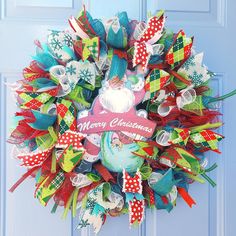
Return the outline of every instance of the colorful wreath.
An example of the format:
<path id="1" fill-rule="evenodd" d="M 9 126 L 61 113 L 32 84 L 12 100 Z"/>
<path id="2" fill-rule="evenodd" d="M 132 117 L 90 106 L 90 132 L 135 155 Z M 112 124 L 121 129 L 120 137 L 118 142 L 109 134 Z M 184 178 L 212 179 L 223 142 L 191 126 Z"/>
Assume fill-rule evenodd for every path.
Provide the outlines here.
<path id="1" fill-rule="evenodd" d="M 223 125 L 217 118 L 220 114 L 216 107 L 216 102 L 235 93 L 235 91 L 221 97 L 212 97 L 209 81 L 214 75 L 202 62 L 204 53 L 196 53 L 192 48 L 193 38 L 187 37 L 182 29 L 177 34 L 164 28 L 165 18 L 163 11 L 149 18 L 147 23 L 129 19 L 125 11 L 106 21 L 94 19 L 84 8 L 77 18 L 73 17 L 69 19 L 70 29 L 63 31 L 50 30 L 45 44 L 35 40 L 36 54 L 29 66 L 23 70 L 23 78 L 15 89 L 19 109 L 16 113 L 17 124 L 10 136 L 9 142 L 16 145 L 18 151 L 17 157 L 28 170 L 9 191 L 13 191 L 17 186 L 28 177 L 34 177 L 36 181 L 35 196 L 44 207 L 52 197 L 55 203 L 52 212 L 56 212 L 57 206 L 64 206 L 64 218 L 70 209 L 75 217 L 76 210 L 80 209 L 78 228 L 93 225 L 97 233 L 106 219 L 106 215 L 115 216 L 128 213 L 130 225 L 139 224 L 143 221 L 145 207 L 170 210 L 176 205 L 177 196 L 181 196 L 191 208 L 195 202 L 188 192 L 188 185 L 196 181 L 202 183 L 206 180 L 214 187 L 214 181 L 206 174 L 215 168 L 216 164 L 207 168 L 207 160 L 203 153 L 209 151 L 219 152 L 216 144 L 224 137 L 212 130 Z"/>

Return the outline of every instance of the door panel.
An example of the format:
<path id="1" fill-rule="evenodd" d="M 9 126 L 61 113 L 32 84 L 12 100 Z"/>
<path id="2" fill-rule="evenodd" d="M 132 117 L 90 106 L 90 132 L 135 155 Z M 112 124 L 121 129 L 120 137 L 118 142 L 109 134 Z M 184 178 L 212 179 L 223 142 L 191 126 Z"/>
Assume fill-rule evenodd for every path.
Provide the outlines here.
<path id="1" fill-rule="evenodd" d="M 62 220 L 60 211 L 53 215 L 50 212 L 50 206 L 46 208 L 40 206 L 33 197 L 33 180 L 27 180 L 11 195 L 7 190 L 25 171 L 17 166 L 15 161 L 11 156 L 11 147 L 5 143 L 11 124 L 10 118 L 15 111 L 14 101 L 9 89 L 5 88 L 5 83 L 11 83 L 21 78 L 21 69 L 29 63 L 30 57 L 34 52 L 33 39 L 45 39 L 46 29 L 60 29 L 68 27 L 67 18 L 71 15 L 76 15 L 82 5 L 82 1 L 66 0 L 55 1 L 51 0 L 34 0 L 30 1 L 24 0 L 2 0 L 0 7 L 1 18 L 0 23 L 0 80 L 1 84 L 0 97 L 1 110 L 0 143 L 1 153 L 0 166 L 1 183 L 0 214 L 0 236 L 37 236 L 42 235 L 47 236 L 51 235 L 93 236 L 93 230 L 89 228 L 80 231 L 75 230 L 79 218 Z M 197 183 L 190 187 L 190 193 L 198 204 L 190 209 L 182 199 L 178 199 L 176 208 L 170 213 L 163 211 L 147 211 L 144 223 L 140 228 L 129 229 L 128 216 L 114 218 L 108 217 L 106 222 L 98 236 L 118 235 L 141 236 L 175 235 L 208 236 L 232 236 L 236 235 L 234 211 L 235 213 L 235 201 L 236 193 L 233 175 L 236 165 L 234 158 L 236 107 L 236 98 L 231 98 L 221 104 L 221 110 L 224 114 L 223 121 L 226 125 L 218 131 L 224 134 L 227 138 L 219 145 L 223 155 L 209 154 L 209 165 L 217 161 L 218 167 L 210 176 L 217 181 L 217 187 L 213 188 L 207 184 L 203 185 Z M 124 1 L 101 0 L 97 1 L 88 0 L 84 2 L 93 17 L 108 18 L 114 16 L 116 12 L 126 10 L 131 19 L 145 19 L 148 11 L 153 13 L 159 9 L 166 9 L 167 21 L 167 27 L 177 31 L 183 28 L 189 36 L 193 35 L 197 52 L 205 51 L 204 63 L 217 74 L 212 83 L 216 95 L 227 93 L 236 87 L 234 72 L 236 65 L 234 57 L 236 47 L 234 42 L 236 15 L 235 17 L 236 2 L 232 0 L 175 0 L 136 0 Z"/>

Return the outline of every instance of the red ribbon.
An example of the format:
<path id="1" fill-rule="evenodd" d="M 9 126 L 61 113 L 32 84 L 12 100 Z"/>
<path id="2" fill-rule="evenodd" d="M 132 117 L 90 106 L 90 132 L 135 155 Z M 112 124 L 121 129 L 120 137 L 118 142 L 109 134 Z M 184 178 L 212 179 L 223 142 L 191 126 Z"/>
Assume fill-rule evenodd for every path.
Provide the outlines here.
<path id="1" fill-rule="evenodd" d="M 110 181 L 114 183 L 116 183 L 116 182 L 112 175 L 108 170 L 106 167 L 104 167 L 101 163 L 97 163 L 93 165 L 93 166 L 103 178 L 106 182 L 110 182 Z"/>
<path id="2" fill-rule="evenodd" d="M 124 59 L 127 60 L 128 59 L 127 54 L 127 52 L 125 51 L 120 50 L 116 49 L 114 49 L 113 52 L 113 54 L 118 56 L 120 59 Z"/>
<path id="3" fill-rule="evenodd" d="M 39 167 L 40 166 L 35 166 L 37 167 L 34 167 L 26 172 L 13 186 L 9 189 L 10 192 L 14 192 L 17 187 L 27 178 L 33 174 Z"/>
<path id="4" fill-rule="evenodd" d="M 176 78 L 178 79 L 187 85 L 191 85 L 191 82 L 190 81 L 186 79 L 175 71 L 171 69 L 170 65 L 166 64 L 167 63 L 164 63 L 160 64 L 151 64 L 147 66 L 151 69 L 163 69 L 167 72 L 172 75 Z"/>
<path id="5" fill-rule="evenodd" d="M 180 195 L 189 206 L 190 207 L 195 204 L 196 206 L 196 203 L 184 188 L 178 187 L 177 190 L 178 188 L 178 192 Z"/>

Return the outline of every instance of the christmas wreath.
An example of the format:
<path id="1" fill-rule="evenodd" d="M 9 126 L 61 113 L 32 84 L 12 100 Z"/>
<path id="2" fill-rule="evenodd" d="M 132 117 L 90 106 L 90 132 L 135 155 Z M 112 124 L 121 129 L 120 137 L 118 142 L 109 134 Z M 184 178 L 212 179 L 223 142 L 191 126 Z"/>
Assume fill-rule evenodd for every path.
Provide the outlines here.
<path id="1" fill-rule="evenodd" d="M 52 198 L 54 202 L 52 213 L 61 205 L 65 208 L 63 216 L 65 217 L 70 209 L 74 217 L 78 208 L 80 210 L 78 228 L 93 225 L 95 232 L 99 231 L 107 216 L 117 216 L 128 213 L 130 225 L 139 224 L 144 220 L 145 207 L 150 208 L 172 210 L 179 195 L 191 207 L 195 202 L 188 192 L 189 185 L 196 181 L 204 184 L 206 180 L 214 187 L 215 183 L 207 174 L 215 168 L 216 164 L 207 168 L 207 159 L 203 153 L 210 151 L 218 152 L 217 143 L 224 138 L 213 130 L 223 125 L 217 118 L 220 114 L 216 107 L 217 102 L 235 93 L 235 91 L 221 97 L 212 97 L 209 82 L 214 75 L 203 63 L 203 53 L 196 53 L 193 49 L 193 37 L 188 37 L 183 30 L 175 33 L 165 28 L 165 18 L 163 10 L 149 18 L 147 23 L 129 19 L 125 11 L 106 21 L 93 19 L 87 10 L 83 9 L 77 18 L 73 17 L 69 19 L 69 29 L 64 31 L 50 30 L 45 44 L 35 40 L 36 52 L 30 65 L 23 69 L 23 77 L 15 88 L 18 110 L 15 115 L 16 125 L 11 133 L 8 141 L 15 145 L 18 158 L 27 171 L 9 190 L 14 191 L 16 187 L 28 177 L 35 177 L 36 187 L 34 195 L 44 207 Z"/>

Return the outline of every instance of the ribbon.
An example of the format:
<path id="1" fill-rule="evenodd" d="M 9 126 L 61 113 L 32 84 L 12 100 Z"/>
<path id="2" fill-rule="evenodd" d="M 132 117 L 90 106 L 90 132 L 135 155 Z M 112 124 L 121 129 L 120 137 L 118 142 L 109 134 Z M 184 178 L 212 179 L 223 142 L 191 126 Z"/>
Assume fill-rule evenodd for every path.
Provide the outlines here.
<path id="1" fill-rule="evenodd" d="M 59 64 L 58 63 L 58 62 L 52 53 L 50 47 L 46 43 L 44 44 L 40 44 L 40 46 L 37 45 L 36 51 L 36 55 L 32 58 L 38 63 L 36 64 L 46 72 L 48 72 L 51 67 Z"/>
<path id="2" fill-rule="evenodd" d="M 39 151 L 28 154 L 21 154 L 17 156 L 18 159 L 22 161 L 22 166 L 29 167 L 31 168 L 37 166 L 41 166 L 44 161 L 50 156 L 51 156 L 52 152 L 52 148 L 50 148 L 48 149 L 43 151 Z"/>
<path id="3" fill-rule="evenodd" d="M 153 144 L 153 142 L 137 141 L 136 142 L 139 147 L 140 148 L 136 151 L 131 153 L 133 153 L 133 154 L 141 157 L 147 160 L 148 161 L 155 161 L 157 159 L 158 149 L 155 145 L 155 141 Z"/>
<path id="4" fill-rule="evenodd" d="M 134 47 L 133 66 L 135 66 L 141 63 L 141 65 L 144 71 L 145 70 L 147 66 L 150 56 L 154 54 L 160 54 L 162 51 L 164 47 L 163 45 L 153 44 L 159 40 L 162 35 L 163 27 L 164 29 L 165 18 L 163 14 L 162 15 L 158 17 L 156 16 L 152 17 L 148 20 L 146 28 L 138 38 L 138 40 L 134 43 Z"/>
<path id="5" fill-rule="evenodd" d="M 124 202 L 123 197 L 120 195 L 110 190 L 110 185 L 107 183 L 103 183 L 98 186 L 89 192 L 85 208 L 80 214 L 80 222 L 78 226 L 78 228 L 86 227 L 88 225 L 93 225 L 96 234 L 97 233 L 98 233 L 105 219 L 106 214 L 110 211 L 116 209 L 119 211 L 123 208 Z"/>
<path id="6" fill-rule="evenodd" d="M 23 69 L 23 75 L 26 81 L 31 82 L 35 80 L 35 79 L 42 78 L 48 78 L 48 76 L 49 76 L 47 72 L 46 72 L 41 68 L 39 66 L 36 61 L 32 61 L 29 66 Z"/>
<path id="7" fill-rule="evenodd" d="M 19 121 L 19 125 L 17 128 L 17 129 L 24 124 L 24 125 L 26 129 L 26 124 L 28 125 L 35 130 L 39 130 L 43 131 L 48 130 L 49 127 L 53 126 L 56 120 L 56 115 L 50 114 L 46 114 L 36 110 L 22 110 L 21 112 L 17 112 L 16 115 L 16 116 L 23 117 L 23 119 Z M 29 137 L 34 138 L 38 135 L 35 134 L 40 134 L 40 132 L 37 132 L 37 131 L 32 135 Z M 42 135 L 46 133 L 45 132 L 41 132 L 41 136 Z M 44 122 L 41 121 L 43 120 Z"/>
<path id="8" fill-rule="evenodd" d="M 93 166 L 95 170 L 99 171 L 98 172 L 106 182 L 111 182 L 115 183 L 116 182 L 114 178 L 106 167 L 105 167 L 100 163 L 95 163 Z"/>
<path id="9" fill-rule="evenodd" d="M 189 139 L 190 135 L 190 130 L 186 128 L 174 128 L 174 130 L 172 132 L 170 140 L 171 144 L 173 144 L 186 145 Z"/>
<path id="10" fill-rule="evenodd" d="M 157 112 L 160 116 L 165 117 L 170 114 L 170 112 L 177 106 L 178 109 L 185 109 L 186 106 L 191 104 L 195 104 L 193 106 L 194 109 L 196 104 L 196 108 L 198 109 L 197 104 L 194 103 L 199 96 L 197 98 L 196 93 L 196 92 L 193 88 L 189 87 L 188 88 L 181 90 L 177 96 L 176 97 L 176 101 L 173 101 L 173 105 L 168 105 L 168 98 L 171 99 L 172 99 L 172 97 L 168 95 L 165 96 L 165 101 L 160 104 L 157 109 Z M 190 110 L 192 110 L 190 106 Z M 176 103 L 176 106 L 175 105 Z"/>
<path id="11" fill-rule="evenodd" d="M 160 157 L 160 160 L 165 159 L 169 161 L 171 165 L 176 165 L 186 172 L 194 175 L 198 175 L 200 172 L 200 166 L 198 158 L 191 153 L 182 148 L 178 147 L 173 147 L 175 148 L 170 148 L 165 151 Z M 164 164 L 161 160 L 160 162 L 163 164 Z"/>
<path id="12" fill-rule="evenodd" d="M 48 36 L 47 41 L 50 52 L 52 53 L 54 57 L 63 62 L 67 62 L 75 58 L 73 46 L 73 40 L 71 35 L 70 34 L 70 33 L 62 31 L 51 30 Z"/>
<path id="13" fill-rule="evenodd" d="M 192 205 L 195 205 L 196 203 L 184 188 L 178 187 L 178 192 L 180 195 L 189 206 L 190 207 L 192 208 Z"/>
<path id="14" fill-rule="evenodd" d="M 72 95 L 71 92 L 76 93 L 77 89 L 77 83 L 80 82 L 82 86 L 88 89 L 94 89 L 96 80 L 97 72 L 97 70 L 95 64 L 88 61 L 82 62 L 84 61 L 74 61 L 74 60 L 67 63 L 66 67 L 65 67 L 61 65 L 54 66 L 50 68 L 50 73 L 51 79 L 56 82 L 55 83 L 60 85 L 58 93 L 55 96 L 60 97 L 68 95 Z M 93 86 L 91 88 L 88 86 L 83 85 L 84 81 L 85 82 Z M 79 99 L 73 98 L 77 101 Z M 79 95 L 78 92 L 77 95 Z"/>
<path id="15" fill-rule="evenodd" d="M 221 135 L 214 132 L 210 130 L 203 130 L 199 132 L 195 132 L 190 135 L 191 142 L 197 147 L 199 148 L 199 145 L 203 147 L 205 147 L 214 151 L 218 153 L 220 153 L 217 146 L 218 142 L 222 140 L 224 137 Z"/>
<path id="16" fill-rule="evenodd" d="M 103 36 L 104 33 L 100 33 L 104 31 L 103 25 L 102 27 L 100 23 L 97 27 L 94 21 L 88 12 L 86 12 L 85 8 L 84 8 L 77 20 L 73 17 L 69 18 L 69 23 L 72 28 L 74 31 L 81 39 L 74 42 L 74 47 L 75 51 L 79 54 L 83 61 L 87 60 L 90 56 L 97 61 L 98 61 L 100 52 L 100 41 L 99 37 L 96 36 L 96 34 Z M 97 32 L 96 33 L 93 27 L 97 28 Z"/>
<path id="17" fill-rule="evenodd" d="M 86 38 L 90 38 L 94 36 L 96 34 L 90 22 L 89 18 L 91 18 L 91 17 L 84 7 L 84 8 L 80 13 L 80 14 L 76 20 L 73 16 L 71 18 L 70 16 L 69 23 L 70 25 L 74 31 L 79 37 L 83 39 Z"/>
<path id="18" fill-rule="evenodd" d="M 148 182 L 149 186 L 153 189 L 155 193 L 159 194 L 160 196 L 164 196 L 168 194 L 172 189 L 175 184 L 175 182 L 173 179 L 173 172 L 171 168 L 163 175 L 161 173 L 153 172 L 148 180 Z"/>
<path id="19" fill-rule="evenodd" d="M 41 106 L 48 102 L 48 101 L 53 99 L 53 101 L 57 93 L 57 89 L 52 89 L 44 92 L 40 92 L 28 91 L 30 92 L 22 91 L 17 91 L 19 98 L 20 100 L 21 98 L 20 105 L 21 108 L 37 110 L 40 109 Z"/>
<path id="20" fill-rule="evenodd" d="M 172 69 L 179 67 L 188 59 L 191 53 L 191 50 L 193 42 L 193 38 L 187 38 L 183 30 L 180 30 L 176 36 L 175 37 L 173 45 L 171 46 L 166 55 L 165 58 L 166 63 L 171 66 Z"/>
<path id="21" fill-rule="evenodd" d="M 58 122 L 59 130 L 60 135 L 62 135 L 65 131 L 69 130 L 74 131 L 78 130 L 76 128 L 76 110 L 72 102 L 68 100 L 60 98 L 59 98 L 56 105 L 57 107 L 57 113 L 58 117 L 57 122 Z"/>
<path id="22" fill-rule="evenodd" d="M 179 109 L 184 108 L 184 106 L 192 103 L 196 100 L 197 94 L 196 96 L 196 91 L 192 88 L 190 87 L 180 91 L 180 95 L 178 97 L 177 95 L 176 102 L 177 106 Z"/>
<path id="23" fill-rule="evenodd" d="M 125 75 L 127 68 L 128 64 L 127 59 L 127 53 L 121 50 L 118 50 L 116 49 L 112 51 L 112 57 L 111 64 L 109 72 L 109 76 L 108 76 L 110 80 L 115 80 L 122 81 L 123 83 L 123 79 Z"/>
<path id="24" fill-rule="evenodd" d="M 55 174 L 52 174 L 48 176 L 40 183 L 35 192 L 35 197 L 38 198 L 38 199 L 43 206 L 46 206 L 51 197 L 59 190 L 63 183 L 65 179 L 65 176 L 63 171 L 61 170 Z"/>
<path id="25" fill-rule="evenodd" d="M 154 192 L 155 205 L 157 209 L 165 209 L 169 212 L 172 209 L 177 197 L 177 193 L 176 186 L 177 181 L 173 179 L 173 172 L 171 168 L 164 174 L 153 172 L 152 174 L 148 180 L 148 184 L 150 187 Z"/>
<path id="26" fill-rule="evenodd" d="M 84 155 L 84 151 L 83 149 L 76 151 L 73 145 L 69 145 L 65 150 L 59 151 L 59 149 L 56 153 L 58 157 L 58 159 L 57 157 L 58 163 L 63 170 L 68 173 L 71 172 L 82 159 L 83 153 Z"/>
<path id="27" fill-rule="evenodd" d="M 186 76 L 191 79 L 192 85 L 193 83 L 195 87 L 199 87 L 200 86 L 207 81 L 214 75 L 208 71 L 206 65 L 205 67 L 202 63 L 203 59 L 203 53 L 200 53 L 189 57 L 183 65 L 178 69 L 178 73 Z"/>
<path id="28" fill-rule="evenodd" d="M 119 17 L 121 16 L 117 15 L 119 16 L 115 17 L 106 23 L 105 28 L 107 33 L 106 38 L 106 43 L 114 48 L 123 49 L 124 49 L 127 47 L 128 41 L 128 25 L 121 21 Z"/>
<path id="29" fill-rule="evenodd" d="M 59 151 L 59 150 L 56 152 L 58 157 L 58 162 L 62 169 L 66 172 L 71 172 L 78 164 L 82 159 L 82 157 L 84 153 L 84 149 L 82 143 L 81 145 L 81 141 L 85 136 L 80 133 L 75 132 L 70 130 L 66 130 L 63 134 L 59 136 L 56 146 L 56 148 L 61 148 L 65 149 L 63 151 Z"/>
<path id="30" fill-rule="evenodd" d="M 93 181 L 90 180 L 87 175 L 81 174 L 83 173 L 79 173 L 69 179 L 71 180 L 73 186 L 77 187 L 75 188 L 80 188 L 85 187 L 91 184 Z"/>
<path id="31" fill-rule="evenodd" d="M 170 141 L 171 133 L 165 130 L 159 130 L 158 132 L 157 130 L 156 139 L 157 144 L 161 145 L 162 146 L 168 146 L 170 145 Z"/>
<path id="32" fill-rule="evenodd" d="M 33 174 L 33 173 L 39 169 L 39 166 L 36 166 L 30 169 L 24 174 L 23 175 L 9 190 L 10 192 L 14 192 L 17 187 L 27 178 Z"/>
<path id="33" fill-rule="evenodd" d="M 76 51 L 81 57 L 83 61 L 87 60 L 90 57 L 94 59 L 96 61 L 100 60 L 99 59 L 100 48 L 99 37 L 94 37 L 92 38 L 84 38 L 81 40 L 75 41 L 75 43 L 74 47 Z"/>
<path id="34" fill-rule="evenodd" d="M 124 169 L 123 172 L 123 186 L 122 190 L 126 195 L 126 202 L 128 202 L 129 208 L 129 221 L 131 225 L 135 223 L 136 221 L 139 224 L 143 221 L 144 217 L 145 204 L 143 195 L 142 194 L 143 187 L 142 186 L 141 174 L 139 170 L 139 168 L 133 178 Z"/>
<path id="35" fill-rule="evenodd" d="M 73 149 L 78 150 L 83 150 L 83 146 L 81 142 L 84 138 L 85 136 L 81 133 L 69 130 L 67 130 L 61 135 L 60 135 L 58 140 L 57 141 L 56 148 L 68 148 L 71 144 L 73 147 Z"/>
<path id="36" fill-rule="evenodd" d="M 144 186 L 145 194 L 146 192 L 147 196 L 144 197 L 148 200 L 149 205 L 150 208 L 154 208 L 155 204 L 155 197 L 153 189 L 150 187 L 149 186 L 147 183 L 148 182 L 145 182 Z M 148 199 L 147 198 L 148 195 Z"/>
<path id="37" fill-rule="evenodd" d="M 146 79 L 145 84 L 145 89 L 148 94 L 148 98 L 154 98 L 156 95 L 157 91 L 161 90 L 168 82 L 170 78 L 170 74 L 167 72 L 161 69 L 153 69 L 149 74 Z M 147 94 L 146 95 L 147 97 Z"/>
<path id="38" fill-rule="evenodd" d="M 149 69 L 155 69 L 151 73 L 146 82 L 145 88 L 148 93 L 147 97 L 150 99 L 155 97 L 157 91 L 158 91 L 166 85 L 171 75 L 173 76 L 182 82 L 187 85 L 191 85 L 191 82 L 175 71 L 177 69 L 188 59 L 190 55 L 193 42 L 193 38 L 187 38 L 184 32 L 181 30 L 176 36 L 173 43 L 169 49 L 165 57 L 164 63 L 160 64 L 153 65 L 149 65 Z M 174 107 L 169 107 L 167 111 L 160 111 L 163 116 L 167 116 Z"/>

